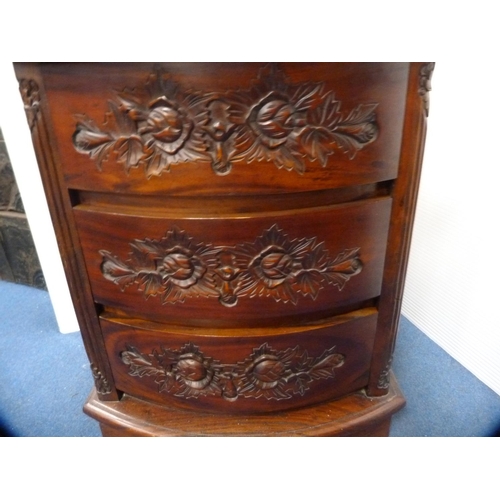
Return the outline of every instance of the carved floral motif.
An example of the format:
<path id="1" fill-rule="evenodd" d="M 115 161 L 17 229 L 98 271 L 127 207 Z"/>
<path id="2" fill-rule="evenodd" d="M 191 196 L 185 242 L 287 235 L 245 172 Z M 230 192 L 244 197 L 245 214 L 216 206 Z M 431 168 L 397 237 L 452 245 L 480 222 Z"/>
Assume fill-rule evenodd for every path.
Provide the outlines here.
<path id="1" fill-rule="evenodd" d="M 146 297 L 160 295 L 163 304 L 181 302 L 190 297 L 217 297 L 222 305 L 229 307 L 236 306 L 239 297 L 271 297 L 276 301 L 297 303 L 300 295 L 316 299 L 324 285 L 335 285 L 341 291 L 347 281 L 362 270 L 362 264 L 359 258 L 359 248 L 349 249 L 332 258 L 324 247 L 324 242 L 318 243 L 316 238 L 291 239 L 275 224 L 252 243 L 243 243 L 233 247 L 221 247 L 194 242 L 186 233 L 175 228 L 160 240 L 135 240 L 129 244 L 132 248 L 131 257 L 126 263 L 106 250 L 99 251 L 103 258 L 101 269 L 104 277 L 122 288 L 135 284 Z"/>
<path id="2" fill-rule="evenodd" d="M 221 175 L 229 174 L 233 163 L 271 161 L 278 167 L 303 173 L 306 167 L 305 161 L 319 161 L 324 168 L 327 163 L 327 157 L 337 151 L 343 151 L 352 160 L 358 151 L 375 140 L 378 134 L 375 112 L 377 103 L 360 104 L 345 116 L 340 110 L 341 105 L 330 91 L 325 92 L 323 83 L 288 84 L 284 74 L 272 65 L 263 69 L 258 78 L 249 89 L 222 93 L 201 93 L 180 89 L 171 79 L 165 78 L 160 69 L 150 76 L 143 89 L 126 90 L 118 93 L 114 101 L 109 101 L 110 112 L 102 128 L 84 115 L 78 115 L 73 141 L 76 151 L 88 155 L 97 162 L 99 169 L 112 153 L 128 172 L 131 168 L 144 167 L 148 178 L 170 170 L 170 166 L 192 161 L 210 162 L 215 173 Z"/>
<path id="3" fill-rule="evenodd" d="M 243 361 L 233 364 L 224 364 L 207 356 L 196 346 L 187 342 L 180 350 L 162 348 L 153 350 L 151 354 L 145 355 L 133 346 L 129 346 L 120 354 L 122 362 L 129 367 L 129 375 L 136 377 L 154 377 L 159 392 L 166 392 L 178 397 L 189 398 L 197 398 L 201 396 L 220 396 L 229 401 L 236 401 L 238 397 L 255 398 L 263 397 L 268 400 L 276 400 L 289 399 L 296 394 L 303 396 L 315 380 L 333 378 L 335 369 L 343 365 L 346 356 L 335 352 L 335 347 L 330 348 L 317 358 L 310 357 L 307 351 L 298 346 L 281 351 L 274 350 L 266 343 L 253 350 L 252 354 Z"/>

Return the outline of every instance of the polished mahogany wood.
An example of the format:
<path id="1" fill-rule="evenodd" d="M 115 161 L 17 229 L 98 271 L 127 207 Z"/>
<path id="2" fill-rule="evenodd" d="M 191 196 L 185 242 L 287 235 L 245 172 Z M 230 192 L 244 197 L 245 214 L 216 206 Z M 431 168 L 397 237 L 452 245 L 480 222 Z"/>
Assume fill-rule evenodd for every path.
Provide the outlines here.
<path id="1" fill-rule="evenodd" d="M 413 63 L 410 67 L 410 78 L 400 160 L 400 173 L 394 184 L 393 191 L 393 204 L 383 285 L 379 303 L 380 317 L 376 336 L 370 381 L 367 391 L 371 396 L 379 396 L 386 393 L 390 384 L 389 375 L 399 322 L 415 212 L 425 141 L 429 103 L 430 83 L 435 63 Z"/>
<path id="2" fill-rule="evenodd" d="M 305 326 L 267 328 L 203 328 L 166 326 L 154 323 L 107 316 L 100 318 L 109 357 L 112 361 L 117 388 L 125 393 L 162 404 L 196 410 L 232 413 L 273 412 L 325 401 L 362 389 L 367 384 L 377 317 L 376 308 L 367 308 Z"/>
<path id="3" fill-rule="evenodd" d="M 207 434 L 240 435 L 387 435 L 390 417 L 405 401 L 390 376 L 424 144 L 432 63 L 160 63 L 18 63 L 15 67 L 60 248 L 97 389 L 84 410 L 100 422 L 104 435 L 182 435 Z M 241 427 L 236 413 L 248 423 Z"/>
<path id="4" fill-rule="evenodd" d="M 280 325 L 296 321 L 299 316 L 307 315 L 309 321 L 330 315 L 332 309 L 349 306 L 377 297 L 380 293 L 391 204 L 389 196 L 351 203 L 303 209 L 213 215 L 207 210 L 203 214 L 182 218 L 167 210 L 148 214 L 116 214 L 79 205 L 75 210 L 76 227 L 84 244 L 83 252 L 95 300 L 101 304 L 126 310 L 130 315 L 174 323 L 220 326 L 263 324 Z M 174 283 L 164 281 L 181 264 Z M 289 272 L 289 278 L 283 281 L 283 273 Z"/>
<path id="5" fill-rule="evenodd" d="M 89 191 L 95 190 L 127 193 L 212 196 L 218 194 L 268 194 L 328 189 L 350 185 L 367 184 L 395 178 L 397 174 L 409 67 L 406 63 L 285 63 L 277 65 L 254 63 L 184 64 L 180 63 L 142 64 L 82 64 L 45 64 L 42 69 L 56 146 L 63 159 L 62 169 L 67 187 Z M 164 166 L 154 152 L 143 149 L 151 134 L 169 124 L 161 140 L 170 152 L 182 144 L 182 150 L 169 155 Z M 222 171 L 215 166 L 214 156 L 221 149 L 231 166 Z M 190 116 L 184 122 L 190 129 L 189 139 L 183 142 L 187 129 L 182 129 L 181 119 Z M 116 137 L 133 137 L 131 141 L 116 143 Z M 334 148 L 330 130 L 338 134 Z M 136 126 L 140 117 L 149 124 Z M 111 143 L 113 147 L 103 150 L 98 148 Z M 164 83 L 162 90 L 156 89 L 159 81 Z M 259 144 L 250 144 L 257 134 Z M 163 104 L 156 99 L 165 95 Z"/>

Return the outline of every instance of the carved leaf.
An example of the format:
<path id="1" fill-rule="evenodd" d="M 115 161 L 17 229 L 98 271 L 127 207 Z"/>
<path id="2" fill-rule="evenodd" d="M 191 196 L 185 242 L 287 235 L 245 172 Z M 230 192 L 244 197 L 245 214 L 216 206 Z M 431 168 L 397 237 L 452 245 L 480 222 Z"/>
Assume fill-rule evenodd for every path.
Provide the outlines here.
<path id="1" fill-rule="evenodd" d="M 340 103 L 334 99 L 333 93 L 329 93 L 324 96 L 321 104 L 310 113 L 310 119 L 311 125 L 320 126 L 332 130 L 342 118 L 340 111 Z"/>
<path id="2" fill-rule="evenodd" d="M 118 285 L 123 289 L 134 282 L 137 276 L 137 272 L 128 266 L 119 259 L 115 257 L 109 252 L 105 250 L 101 250 L 99 253 L 103 256 L 103 261 L 101 265 L 101 271 L 104 277 Z"/>
<path id="3" fill-rule="evenodd" d="M 347 274 L 335 272 L 325 272 L 323 276 L 324 276 L 328 284 L 337 286 L 339 290 L 342 290 L 347 282 L 350 278 L 351 276 Z"/>
<path id="4" fill-rule="evenodd" d="M 262 390 L 262 394 L 266 399 L 271 400 L 278 400 L 289 399 L 293 396 L 292 395 L 285 391 L 279 386 L 281 385 L 277 385 L 277 386 L 267 390 L 263 391 Z"/>
<path id="5" fill-rule="evenodd" d="M 136 240 L 129 245 L 133 248 L 131 254 L 135 265 L 140 267 L 143 270 L 156 270 L 156 261 L 162 258 L 163 253 L 157 242 L 147 239 L 143 240 Z"/>
<path id="6" fill-rule="evenodd" d="M 117 134 L 121 137 L 129 137 L 137 133 L 137 126 L 135 121 L 131 119 L 129 112 L 133 109 L 132 107 L 128 108 L 124 106 L 120 108 L 113 101 L 109 100 L 108 105 L 112 112 L 112 116 L 115 122 L 114 126 L 117 130 Z M 111 123 L 111 116 L 109 120 Z"/>
<path id="7" fill-rule="evenodd" d="M 142 105 L 138 97 L 126 92 L 121 92 L 117 94 L 117 107 L 121 113 L 125 114 L 130 121 L 122 127 L 125 130 L 129 130 L 130 135 L 137 133 L 137 123 L 147 119 L 147 114 Z M 108 100 L 108 104 L 114 102 Z"/>
<path id="8" fill-rule="evenodd" d="M 296 258 L 301 259 L 305 257 L 308 253 L 314 246 L 317 238 L 313 238 L 305 238 L 298 240 L 294 240 L 289 242 L 289 244 L 287 239 L 287 245 L 289 245 L 289 253 Z"/>
<path id="9" fill-rule="evenodd" d="M 325 271 L 324 276 L 330 285 L 337 285 L 341 291 L 348 280 L 353 276 L 360 273 L 363 267 L 358 253 L 360 248 L 352 248 L 354 249 L 346 250 L 338 255 L 336 259 L 328 265 L 328 269 Z"/>
<path id="10" fill-rule="evenodd" d="M 321 282 L 323 281 L 322 276 L 318 272 L 313 270 L 314 271 L 306 271 L 301 273 L 297 278 L 297 285 L 300 292 L 305 296 L 311 296 L 315 300 L 316 300 L 322 287 Z"/>
<path id="11" fill-rule="evenodd" d="M 329 265 L 327 270 L 324 275 L 330 283 L 338 285 L 340 290 L 341 290 L 347 281 L 353 276 L 357 275 L 361 271 L 363 266 L 359 257 L 359 248 L 347 250 L 338 255 L 336 259 L 331 263 Z"/>
<path id="12" fill-rule="evenodd" d="M 350 159 L 354 158 L 354 157 L 359 149 L 359 144 L 356 139 L 346 134 L 346 135 L 339 133 L 333 133 L 333 137 L 337 145 L 341 149 L 343 149 Z"/>
<path id="13" fill-rule="evenodd" d="M 287 364 L 291 363 L 296 364 L 301 362 L 304 355 L 305 355 L 307 359 L 307 351 L 303 351 L 298 345 L 293 348 L 289 348 L 285 351 L 279 353 L 279 358 L 282 363 Z"/>
<path id="14" fill-rule="evenodd" d="M 145 159 L 145 172 L 148 179 L 153 176 L 160 176 L 164 171 L 168 172 L 170 170 L 169 165 L 169 160 L 166 154 L 158 151 L 157 152 L 154 148 L 149 150 L 150 151 L 149 155 Z"/>
<path id="15" fill-rule="evenodd" d="M 333 150 L 331 146 L 332 142 L 334 142 L 334 138 L 330 132 L 326 129 L 318 128 L 310 128 L 305 131 L 301 138 L 301 143 L 309 158 L 313 161 L 317 158 L 322 166 L 325 167 L 327 163 L 327 159 L 328 155 L 333 154 Z"/>
<path id="16" fill-rule="evenodd" d="M 306 373 L 301 373 L 300 375 L 296 377 L 294 391 L 295 394 L 299 393 L 302 397 L 309 388 L 309 386 L 313 379 Z"/>
<path id="17" fill-rule="evenodd" d="M 343 123 L 343 125 L 349 125 L 371 123 L 375 122 L 375 110 L 378 106 L 378 104 L 360 104 L 354 109 L 350 113 Z"/>
<path id="18" fill-rule="evenodd" d="M 299 86 L 294 94 L 290 100 L 295 103 L 296 106 L 299 111 L 307 110 L 313 106 L 316 99 L 318 99 L 318 95 L 320 92 L 323 86 L 322 84 L 304 84 Z"/>
<path id="19" fill-rule="evenodd" d="M 343 149 L 348 154 L 350 159 L 354 158 L 357 152 L 367 144 L 373 142 L 376 138 L 378 134 L 378 129 L 375 122 L 375 115 L 374 110 L 378 104 L 370 104 L 364 105 L 362 104 L 353 110 L 346 119 L 340 123 L 332 131 L 334 139 L 338 146 Z"/>
<path id="20" fill-rule="evenodd" d="M 150 296 L 154 296 L 163 291 L 164 287 L 163 285 L 162 278 L 158 273 L 141 273 L 140 277 L 138 290 L 144 292 L 147 299 Z"/>
<path id="21" fill-rule="evenodd" d="M 322 272 L 325 266 L 329 263 L 330 259 L 328 251 L 324 247 L 324 241 L 315 246 L 304 256 L 303 261 L 303 265 L 304 269 L 309 270 L 315 270 L 319 272 Z"/>
<path id="22" fill-rule="evenodd" d="M 352 249 L 348 249 L 338 254 L 334 261 L 331 264 L 332 267 L 337 266 L 345 262 L 350 262 L 353 260 L 359 260 L 359 254 L 360 248 L 354 248 Z"/>
<path id="23" fill-rule="evenodd" d="M 175 380 L 174 377 L 169 374 L 164 375 L 155 379 L 155 383 L 159 384 L 158 392 L 169 392 L 173 389 L 175 384 Z"/>
<path id="24" fill-rule="evenodd" d="M 79 115 L 76 130 L 73 136 L 73 143 L 77 151 L 85 154 L 89 154 L 91 159 L 95 160 L 100 169 L 102 162 L 106 160 L 115 145 L 115 140 L 110 134 L 100 131 L 93 121 L 85 116 Z"/>
<path id="25" fill-rule="evenodd" d="M 170 281 L 166 281 L 163 285 L 162 296 L 162 304 L 181 302 L 184 302 L 186 295 L 183 291 L 176 286 Z"/>
<path id="26" fill-rule="evenodd" d="M 345 357 L 342 355 L 334 352 L 335 346 L 324 352 L 316 361 L 311 368 L 308 373 L 315 379 L 321 379 L 334 377 L 334 369 L 340 367 L 344 362 Z"/>
<path id="27" fill-rule="evenodd" d="M 281 147 L 275 152 L 273 156 L 274 162 L 278 169 L 284 168 L 289 171 L 293 170 L 302 175 L 305 171 L 305 165 L 301 159 L 292 151 L 285 147 Z"/>
<path id="28" fill-rule="evenodd" d="M 309 357 L 307 351 L 303 351 L 302 356 L 301 354 L 299 365 L 298 363 L 297 367 L 299 371 L 304 371 L 305 369 L 309 367 L 312 362 L 312 358 Z"/>
<path id="29" fill-rule="evenodd" d="M 162 371 L 156 367 L 134 347 L 127 346 L 127 351 L 121 352 L 121 358 L 124 364 L 129 365 L 130 369 L 129 374 L 132 376 L 142 377 L 145 376 L 152 376 L 156 375 Z"/>
<path id="30" fill-rule="evenodd" d="M 125 139 L 119 140 L 119 146 L 117 142 L 116 148 L 118 155 L 118 162 L 124 164 L 127 169 L 138 167 L 140 162 L 143 157 L 143 144 L 139 136 L 132 136 Z"/>
<path id="31" fill-rule="evenodd" d="M 285 303 L 290 302 L 295 305 L 297 304 L 299 298 L 296 290 L 292 287 L 290 282 L 285 281 L 279 285 L 273 288 L 268 288 L 264 283 L 260 282 L 255 284 L 255 289 L 251 295 L 252 296 L 267 297 L 271 297 L 277 302 L 281 301 Z"/>
<path id="32" fill-rule="evenodd" d="M 74 116 L 77 121 L 76 126 L 77 131 L 78 129 L 86 130 L 92 132 L 96 134 L 103 134 L 98 125 L 90 118 L 84 114 L 78 114 Z"/>

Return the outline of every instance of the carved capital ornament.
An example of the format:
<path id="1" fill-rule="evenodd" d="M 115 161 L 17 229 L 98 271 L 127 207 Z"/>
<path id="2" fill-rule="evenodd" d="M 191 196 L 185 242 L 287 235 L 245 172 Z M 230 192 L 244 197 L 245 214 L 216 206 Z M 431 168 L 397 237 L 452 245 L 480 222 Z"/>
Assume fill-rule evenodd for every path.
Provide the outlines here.
<path id="1" fill-rule="evenodd" d="M 19 82 L 19 88 L 24 105 L 25 111 L 30 129 L 33 132 L 37 119 L 39 111 L 40 100 L 39 89 L 37 82 L 31 79 L 21 79 Z"/>
<path id="2" fill-rule="evenodd" d="M 423 101 L 425 113 L 428 117 L 430 104 L 430 99 L 429 94 L 432 88 L 431 83 L 432 74 L 434 70 L 435 64 L 434 62 L 431 62 L 423 64 L 420 70 L 419 93 Z"/>

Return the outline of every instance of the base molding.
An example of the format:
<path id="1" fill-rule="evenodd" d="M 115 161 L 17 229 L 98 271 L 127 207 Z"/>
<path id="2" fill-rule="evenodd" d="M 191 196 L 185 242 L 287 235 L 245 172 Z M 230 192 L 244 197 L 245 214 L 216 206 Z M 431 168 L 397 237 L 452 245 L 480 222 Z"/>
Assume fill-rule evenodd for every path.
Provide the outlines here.
<path id="1" fill-rule="evenodd" d="M 164 407 L 126 395 L 119 402 L 102 401 L 97 398 L 97 392 L 93 390 L 84 406 L 84 412 L 99 422 L 104 437 L 179 437 L 186 436 L 225 437 L 248 436 L 277 437 L 282 436 L 337 437 L 383 437 L 388 435 L 392 415 L 405 406 L 405 399 L 394 377 L 391 373 L 391 382 L 388 394 L 382 397 L 370 398 L 363 392 L 354 393 L 341 399 L 309 407 L 270 414 L 246 415 L 236 415 L 203 413 Z"/>

